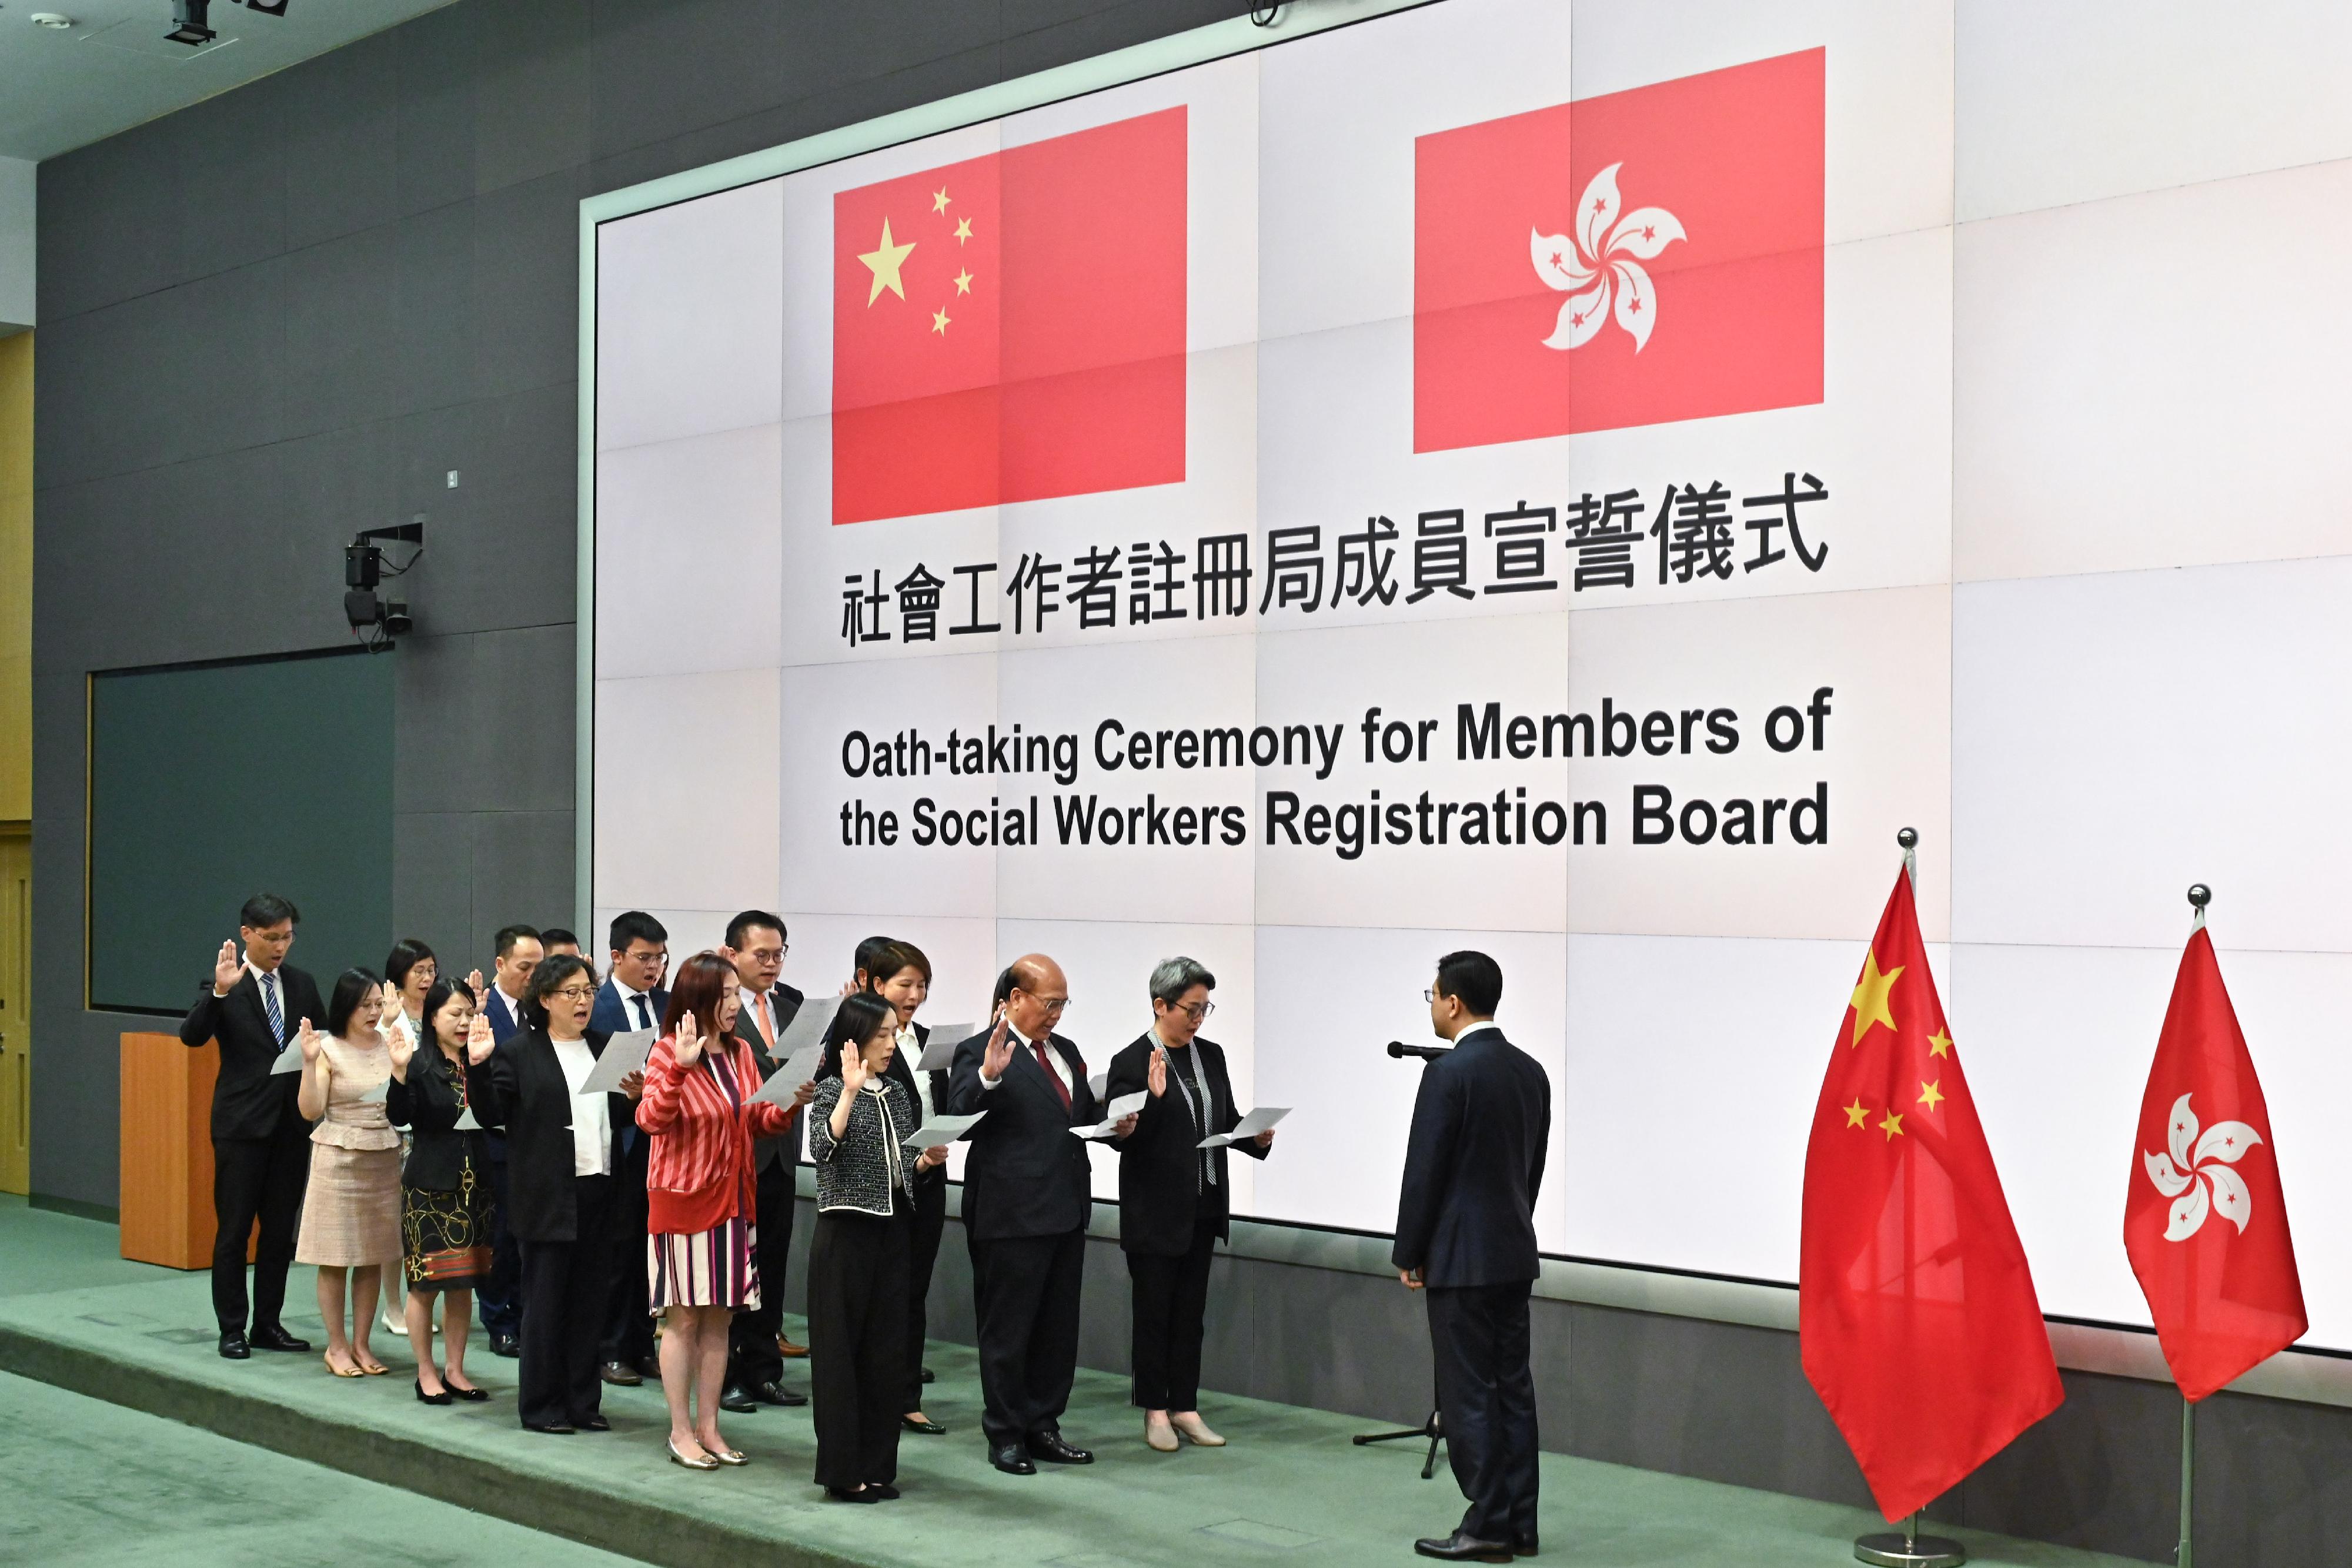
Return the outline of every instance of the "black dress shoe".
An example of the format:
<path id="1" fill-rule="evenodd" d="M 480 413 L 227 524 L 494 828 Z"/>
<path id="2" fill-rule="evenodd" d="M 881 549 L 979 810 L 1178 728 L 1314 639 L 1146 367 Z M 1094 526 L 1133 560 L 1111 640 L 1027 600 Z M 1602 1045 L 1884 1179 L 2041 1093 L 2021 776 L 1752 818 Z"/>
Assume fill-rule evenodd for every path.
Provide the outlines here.
<path id="1" fill-rule="evenodd" d="M 1533 1557 L 1538 1554 L 1538 1539 L 1533 1535 L 1522 1538 L 1514 1538 L 1513 1548 L 1515 1555 L 1521 1557 Z"/>
<path id="2" fill-rule="evenodd" d="M 599 1433 L 607 1432 L 611 1429 L 609 1421 L 599 1413 L 593 1413 L 585 1417 L 575 1417 L 572 1425 L 578 1431 Z"/>
<path id="3" fill-rule="evenodd" d="M 784 1407 L 804 1406 L 808 1402 L 807 1396 L 784 1388 L 779 1383 L 770 1382 L 756 1386 L 750 1390 L 751 1397 L 762 1404 Z"/>
<path id="4" fill-rule="evenodd" d="M 897 1500 L 901 1495 L 898 1490 L 893 1484 L 868 1482 L 864 1489 L 866 1495 L 883 1500 Z"/>
<path id="5" fill-rule="evenodd" d="M 547 1435 L 573 1435 L 577 1429 L 572 1426 L 563 1422 L 541 1423 L 527 1421 L 522 1423 L 524 1430 Z"/>
<path id="6" fill-rule="evenodd" d="M 1494 1563 L 1507 1563 L 1512 1560 L 1513 1548 L 1511 1542 L 1482 1540 L 1458 1530 L 1448 1538 L 1421 1538 L 1414 1542 L 1414 1552 L 1424 1556 L 1454 1562 L 1472 1561 Z"/>
<path id="7" fill-rule="evenodd" d="M 486 1402 L 490 1396 L 488 1391 L 478 1386 L 459 1387 L 445 1385 L 450 1394 L 457 1400 L 468 1403 Z"/>
<path id="8" fill-rule="evenodd" d="M 931 1385 L 936 1381 L 934 1372 L 927 1366 L 921 1369 L 919 1380 L 922 1385 Z"/>
<path id="9" fill-rule="evenodd" d="M 1095 1462 L 1091 1452 L 1068 1445 L 1055 1430 L 1034 1435 L 1027 1441 L 1027 1451 L 1033 1458 L 1058 1464 L 1083 1465 Z"/>
<path id="10" fill-rule="evenodd" d="M 218 1354 L 225 1359 L 245 1360 L 250 1358 L 251 1349 L 245 1333 L 241 1330 L 229 1330 L 222 1332 L 218 1343 Z"/>
<path id="11" fill-rule="evenodd" d="M 911 1415 L 902 1415 L 900 1418 L 903 1430 L 909 1432 L 926 1435 L 947 1435 L 950 1429 L 926 1416 L 918 1416 Z"/>
<path id="12" fill-rule="evenodd" d="M 635 1358 L 633 1364 L 643 1378 L 658 1383 L 663 1378 L 658 1355 L 652 1354 L 647 1354 Z"/>
<path id="13" fill-rule="evenodd" d="M 249 1335 L 250 1345 L 255 1349 L 289 1353 L 308 1353 L 311 1348 L 310 1342 L 292 1336 L 280 1324 L 257 1325 Z"/>
<path id="14" fill-rule="evenodd" d="M 455 1395 L 446 1388 L 434 1394 L 427 1394 L 423 1390 L 420 1378 L 414 1385 L 418 1400 L 430 1406 L 444 1406 L 454 1405 Z"/>
<path id="15" fill-rule="evenodd" d="M 493 1354 L 503 1358 L 513 1359 L 520 1357 L 519 1336 L 509 1333 L 493 1333 L 490 1337 L 490 1348 Z"/>
<path id="16" fill-rule="evenodd" d="M 871 1504 L 878 1502 L 881 1499 L 870 1486 L 854 1490 L 831 1487 L 825 1489 L 826 1496 L 833 1500 L 850 1503 Z"/>
<path id="17" fill-rule="evenodd" d="M 604 1383 L 618 1386 L 639 1386 L 643 1380 L 638 1372 L 625 1363 L 614 1360 L 603 1363 L 600 1368 L 600 1375 Z"/>
<path id="18" fill-rule="evenodd" d="M 1027 1476 L 1036 1474 L 1035 1467 L 1021 1444 L 1014 1443 L 999 1446 L 991 1450 L 991 1462 L 999 1470 L 1009 1474 Z"/>
<path id="19" fill-rule="evenodd" d="M 750 1389 L 738 1385 L 729 1385 L 722 1392 L 719 1402 L 720 1407 L 728 1412 L 739 1414 L 756 1413 L 760 1403 Z"/>

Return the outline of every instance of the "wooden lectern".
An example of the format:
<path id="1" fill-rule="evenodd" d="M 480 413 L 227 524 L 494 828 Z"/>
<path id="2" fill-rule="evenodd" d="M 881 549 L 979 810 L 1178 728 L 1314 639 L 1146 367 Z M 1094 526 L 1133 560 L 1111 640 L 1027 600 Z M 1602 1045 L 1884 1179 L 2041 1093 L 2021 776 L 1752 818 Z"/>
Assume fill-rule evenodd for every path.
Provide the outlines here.
<path id="1" fill-rule="evenodd" d="M 209 1268 L 216 1228 L 213 1199 L 214 1159 L 209 1130 L 210 1108 L 219 1063 L 216 1047 L 188 1050 L 174 1034 L 127 1032 L 121 1036 L 120 1159 L 121 1253 L 123 1258 L 186 1270 Z"/>

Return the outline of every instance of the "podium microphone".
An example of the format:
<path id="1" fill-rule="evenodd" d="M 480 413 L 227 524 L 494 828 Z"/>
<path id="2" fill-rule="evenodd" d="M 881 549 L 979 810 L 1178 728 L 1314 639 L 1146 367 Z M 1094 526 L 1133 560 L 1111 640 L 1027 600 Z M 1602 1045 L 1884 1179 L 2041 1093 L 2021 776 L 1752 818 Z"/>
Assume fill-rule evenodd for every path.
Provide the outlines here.
<path id="1" fill-rule="evenodd" d="M 1424 1061 L 1433 1061 L 1446 1054 L 1448 1048 L 1412 1044 L 1392 1040 L 1386 1047 L 1386 1052 L 1391 1059 L 1416 1058 Z"/>

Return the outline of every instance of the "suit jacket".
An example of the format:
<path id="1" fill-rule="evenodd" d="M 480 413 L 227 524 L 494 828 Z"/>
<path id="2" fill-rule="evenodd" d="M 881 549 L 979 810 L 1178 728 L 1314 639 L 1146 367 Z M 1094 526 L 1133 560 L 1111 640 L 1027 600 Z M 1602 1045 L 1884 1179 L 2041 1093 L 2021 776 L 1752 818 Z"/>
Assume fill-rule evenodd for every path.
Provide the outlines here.
<path id="1" fill-rule="evenodd" d="M 780 1162 L 796 1166 L 801 1128 L 796 1120 L 781 1134 L 754 1138 L 754 1174 L 766 1171 Z M 740 1009 L 732 1032 L 749 1044 L 764 1082 L 783 1064 L 769 1050 L 749 1007 Z M 781 982 L 769 995 L 774 1027 L 780 1039 L 805 999 L 803 992 Z"/>
<path id="2" fill-rule="evenodd" d="M 614 1034 L 635 1031 L 642 1028 L 630 1006 L 625 1005 L 613 979 L 608 977 L 600 984 L 586 1032 L 597 1038 L 598 1050 Z M 620 1155 L 630 1156 L 630 1168 L 641 1183 L 649 1145 L 632 1117 L 624 1117 L 621 1134 L 615 1141 L 616 1165 Z M 646 993 L 654 1029 L 660 1030 L 670 993 L 663 987 Z"/>
<path id="3" fill-rule="evenodd" d="M 989 1035 L 983 1031 L 958 1044 L 950 1077 L 950 1111 L 960 1115 L 985 1110 L 987 1115 L 967 1136 L 970 1151 L 963 1175 L 963 1218 L 970 1235 L 982 1240 L 1062 1234 L 1087 1226 L 1091 1211 L 1090 1168 L 1086 1142 L 1071 1135 L 1070 1128 L 1101 1120 L 1084 1061 L 1074 1043 L 1055 1033 L 1048 1038 L 1074 1075 L 1067 1110 L 1032 1052 L 1013 1038 L 1014 1051 L 1003 1077 L 993 1091 L 983 1087 L 981 1075 Z"/>
<path id="4" fill-rule="evenodd" d="M 1133 1133 L 1119 1145 L 1120 1243 L 1123 1250 L 1154 1256 L 1181 1257 L 1190 1250 L 1201 1207 L 1206 1205 L 1220 1239 L 1229 1239 L 1230 1194 L 1225 1146 L 1207 1152 L 1218 1180 L 1203 1187 L 1198 1176 L 1201 1138 L 1230 1131 L 1240 1121 L 1221 1047 L 1197 1036 L 1190 1046 L 1204 1101 L 1205 1125 L 1196 1125 L 1171 1059 L 1166 1093 L 1147 1100 Z M 1149 1030 L 1111 1060 L 1105 1098 L 1148 1091 L 1150 1066 L 1156 1039 Z M 1232 1146 L 1260 1159 L 1267 1153 L 1252 1140 Z"/>
<path id="5" fill-rule="evenodd" d="M 1549 1082 L 1541 1067 L 1491 1027 L 1465 1036 L 1446 1054 L 1425 1064 L 1417 1097 L 1402 1183 L 1392 1260 L 1399 1269 L 1420 1268 L 1425 1283 L 1434 1287 L 1478 1286 L 1534 1280 L 1540 1270 L 1532 1215 L 1546 1157 L 1549 1124 Z"/>
<path id="6" fill-rule="evenodd" d="M 551 1041 L 543 1030 L 529 1029 L 495 1049 L 486 1062 L 467 1069 L 468 1100 L 483 1126 L 503 1128 L 508 1139 L 508 1214 L 511 1232 L 520 1240 L 538 1242 L 577 1240 L 572 1093 Z M 624 1095 L 607 1095 L 606 1114 L 611 1118 L 616 1174 L 621 1166 L 619 1132 L 625 1122 L 633 1126 L 633 1105 Z M 608 1037 L 593 1029 L 585 1036 L 592 1054 L 600 1056 Z"/>
<path id="7" fill-rule="evenodd" d="M 215 997 L 211 977 L 202 981 L 198 998 L 179 1029 L 184 1045 L 196 1049 L 217 1038 L 221 1058 L 211 1109 L 211 1136 L 216 1140 L 266 1139 L 274 1135 L 287 1118 L 301 1118 L 297 1103 L 300 1073 L 273 1074 L 271 1070 L 284 1045 L 271 1029 L 257 979 L 248 967 L 225 997 Z M 283 964 L 277 969 L 286 1041 L 295 1038 L 299 1020 L 306 1017 L 323 1030 L 327 1010 L 312 978 L 305 972 Z"/>
<path id="8" fill-rule="evenodd" d="M 488 996 L 482 999 L 480 1010 L 490 1022 L 495 1042 L 502 1044 L 520 1031 L 523 1026 L 519 1014 L 508 1007 L 505 997 L 493 979 L 487 984 Z"/>
<path id="9" fill-rule="evenodd" d="M 919 1113 L 925 1099 L 918 1088 L 919 1079 L 928 1079 L 929 1104 L 944 1113 L 949 1103 L 950 1072 L 938 1069 L 923 1074 L 917 1068 L 921 1048 L 927 1048 L 931 1030 L 919 1023 L 911 1026 L 918 1040 L 919 1053 L 911 1058 L 903 1052 L 895 1053 L 886 1075 L 909 1091 Z M 943 1186 L 948 1179 L 944 1164 L 912 1175 L 909 1186 Z"/>
<path id="10" fill-rule="evenodd" d="M 457 1131 L 456 1124 L 463 1109 L 459 1091 L 466 1079 L 462 1069 L 433 1044 L 420 1046 L 409 1063 L 405 1083 L 396 1077 L 387 1085 L 386 1113 L 393 1124 L 411 1129 L 411 1147 L 403 1167 L 402 1179 L 404 1186 L 423 1191 L 454 1192 L 461 1186 L 466 1159 L 472 1158 L 478 1172 L 487 1156 L 486 1136 L 480 1131 Z"/>

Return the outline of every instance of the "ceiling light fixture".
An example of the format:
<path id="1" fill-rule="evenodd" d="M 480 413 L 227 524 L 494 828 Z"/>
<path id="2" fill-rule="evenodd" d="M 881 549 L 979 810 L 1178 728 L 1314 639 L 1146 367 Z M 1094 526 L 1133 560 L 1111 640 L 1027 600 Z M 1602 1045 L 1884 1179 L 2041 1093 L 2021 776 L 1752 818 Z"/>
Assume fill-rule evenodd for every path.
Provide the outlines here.
<path id="1" fill-rule="evenodd" d="M 217 34 L 207 26 L 209 0 L 173 0 L 174 27 L 164 35 L 166 40 L 198 47 L 214 40 Z"/>

